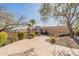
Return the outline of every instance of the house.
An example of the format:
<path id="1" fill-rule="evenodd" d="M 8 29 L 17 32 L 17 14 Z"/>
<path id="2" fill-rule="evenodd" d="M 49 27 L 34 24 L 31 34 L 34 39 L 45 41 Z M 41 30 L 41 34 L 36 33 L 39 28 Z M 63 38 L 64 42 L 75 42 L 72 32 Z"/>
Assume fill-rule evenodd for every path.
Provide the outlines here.
<path id="1" fill-rule="evenodd" d="M 62 33 L 68 33 L 69 31 L 68 31 L 68 28 L 65 26 L 40 27 L 40 26 L 37 26 L 34 28 L 35 32 L 40 33 L 45 35 L 53 35 L 56 36 Z M 19 27 L 19 28 L 14 28 L 14 29 L 12 29 L 9 33 L 11 37 L 13 36 L 14 37 L 14 36 L 17 36 L 17 34 L 18 32 L 24 32 L 27 35 L 27 32 L 28 32 L 27 27 Z M 13 35 L 15 35 L 13 36 Z M 12 36 L 11 36 L 12 35 Z"/>
<path id="2" fill-rule="evenodd" d="M 68 33 L 69 32 L 67 27 L 65 26 L 54 26 L 50 27 L 44 27 L 42 28 L 42 32 L 46 32 L 51 35 L 59 35 L 61 33 Z"/>
<path id="3" fill-rule="evenodd" d="M 35 26 L 34 29 L 34 30 L 38 36 L 39 35 L 41 34 L 41 27 L 39 26 Z"/>
<path id="4" fill-rule="evenodd" d="M 7 32 L 9 36 L 9 39 L 11 39 L 15 41 L 17 41 L 18 40 L 17 35 L 19 32 L 24 32 L 26 38 L 27 32 L 27 27 L 24 27 L 20 26 L 22 27 L 17 27 L 12 29 Z"/>
<path id="5" fill-rule="evenodd" d="M 21 27 L 17 27 L 10 30 L 9 32 L 27 32 L 27 27 L 19 26 Z"/>

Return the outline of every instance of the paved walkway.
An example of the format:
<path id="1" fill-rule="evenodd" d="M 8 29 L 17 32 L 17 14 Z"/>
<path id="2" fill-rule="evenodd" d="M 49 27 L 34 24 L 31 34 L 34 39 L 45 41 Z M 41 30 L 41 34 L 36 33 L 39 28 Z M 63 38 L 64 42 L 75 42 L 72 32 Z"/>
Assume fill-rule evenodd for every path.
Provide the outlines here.
<path id="1" fill-rule="evenodd" d="M 55 44 L 51 44 L 45 41 L 45 39 L 48 39 L 49 37 L 46 36 L 39 36 L 39 37 L 36 37 L 32 39 L 24 39 L 24 40 L 21 40 L 14 43 L 13 43 L 1 48 L 0 48 L 0 55 L 3 55 L 3 56 L 6 55 L 7 56 L 7 55 L 18 55 L 19 54 L 19 55 L 28 55 L 28 53 L 27 52 L 29 52 L 30 50 L 32 50 L 32 54 L 38 55 L 38 56 L 52 56 L 52 55 L 55 55 L 56 56 L 56 55 L 65 55 L 65 56 L 68 55 L 69 56 L 69 55 L 79 55 L 79 50 L 78 49 L 67 48 L 67 47 L 60 46 Z M 35 48 L 32 50 L 32 48 Z M 23 52 L 24 52 L 24 53 Z M 27 54 L 26 54 L 27 53 Z"/>

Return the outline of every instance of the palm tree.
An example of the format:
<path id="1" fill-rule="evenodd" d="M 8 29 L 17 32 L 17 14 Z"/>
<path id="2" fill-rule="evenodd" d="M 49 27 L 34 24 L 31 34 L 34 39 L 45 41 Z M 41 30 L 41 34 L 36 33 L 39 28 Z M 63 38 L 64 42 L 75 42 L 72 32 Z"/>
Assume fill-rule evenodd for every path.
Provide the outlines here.
<path id="1" fill-rule="evenodd" d="M 30 22 L 32 28 L 33 30 L 33 28 L 36 23 L 35 19 L 31 19 Z"/>
<path id="2" fill-rule="evenodd" d="M 31 19 L 27 25 L 29 29 L 33 29 L 34 26 L 36 22 L 35 19 Z"/>
<path id="3" fill-rule="evenodd" d="M 31 19 L 27 25 L 28 27 L 28 34 L 31 35 L 29 34 L 33 32 L 33 28 L 35 24 L 36 23 L 34 19 Z"/>
<path id="4" fill-rule="evenodd" d="M 28 28 L 31 28 L 33 26 L 29 23 L 27 24 Z"/>

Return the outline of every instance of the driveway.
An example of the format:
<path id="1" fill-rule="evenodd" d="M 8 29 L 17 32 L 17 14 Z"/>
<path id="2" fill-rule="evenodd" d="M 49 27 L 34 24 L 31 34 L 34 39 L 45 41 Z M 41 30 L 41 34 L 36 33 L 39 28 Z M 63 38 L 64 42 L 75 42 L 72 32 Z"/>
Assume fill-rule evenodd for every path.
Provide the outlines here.
<path id="1" fill-rule="evenodd" d="M 45 40 L 49 38 L 50 37 L 44 36 L 40 36 L 36 37 L 32 39 L 26 39 L 18 41 L 8 45 L 1 48 L 0 49 L 0 55 L 5 56 L 5 55 L 8 56 L 8 55 L 11 56 L 57 56 L 55 55 L 59 56 L 58 55 L 64 56 L 63 55 L 67 56 L 74 55 L 79 55 L 79 50 L 77 49 L 70 48 L 58 45 L 55 44 L 51 44 L 45 41 Z"/>

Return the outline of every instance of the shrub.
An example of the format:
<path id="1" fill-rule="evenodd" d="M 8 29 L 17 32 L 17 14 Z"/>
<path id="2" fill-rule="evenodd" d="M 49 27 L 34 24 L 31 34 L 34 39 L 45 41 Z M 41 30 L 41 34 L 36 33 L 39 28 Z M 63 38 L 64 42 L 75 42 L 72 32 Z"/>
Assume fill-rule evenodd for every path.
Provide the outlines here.
<path id="1" fill-rule="evenodd" d="M 56 42 L 55 37 L 50 37 L 50 40 L 51 44 L 55 43 Z"/>
<path id="2" fill-rule="evenodd" d="M 6 42 L 1 46 L 3 46 L 7 45 L 13 42 L 10 41 L 12 40 L 8 38 L 7 38 Z"/>
<path id="3" fill-rule="evenodd" d="M 63 33 L 59 34 L 59 37 L 68 36 L 69 36 L 69 33 Z"/>
<path id="4" fill-rule="evenodd" d="M 36 34 L 34 33 L 36 32 L 31 32 L 29 35 L 29 39 L 34 38 Z"/>
<path id="5" fill-rule="evenodd" d="M 8 37 L 8 34 L 5 32 L 0 32 L 0 46 L 2 46 L 6 41 Z"/>
<path id="6" fill-rule="evenodd" d="M 23 32 L 19 32 L 18 35 L 17 35 L 19 40 L 22 40 L 24 37 L 24 33 Z"/>

